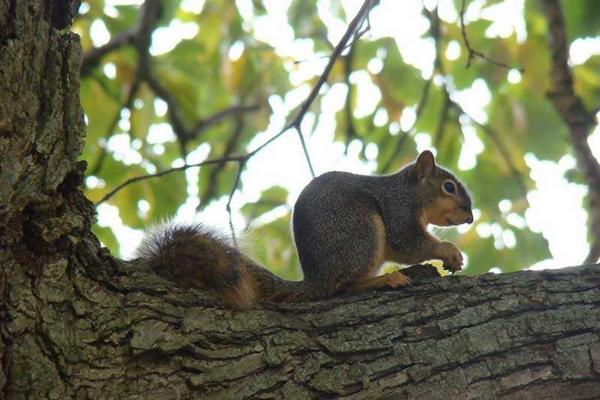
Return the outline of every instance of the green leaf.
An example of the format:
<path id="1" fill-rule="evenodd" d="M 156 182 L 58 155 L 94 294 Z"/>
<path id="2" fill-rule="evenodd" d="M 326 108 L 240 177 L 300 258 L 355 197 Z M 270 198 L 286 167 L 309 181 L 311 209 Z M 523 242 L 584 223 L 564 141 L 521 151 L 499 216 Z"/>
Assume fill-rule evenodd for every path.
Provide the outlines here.
<path id="1" fill-rule="evenodd" d="M 598 16 L 600 15 L 600 3 L 596 0 L 579 0 L 575 2 L 562 0 L 561 5 L 565 20 L 565 24 L 569 41 L 572 41 L 579 37 L 591 37 L 600 35 L 600 24 Z"/>
<path id="2" fill-rule="evenodd" d="M 424 82 L 419 71 L 415 68 L 405 63 L 402 58 L 396 46 L 387 46 L 387 53 L 382 71 L 377 77 L 376 82 L 382 92 L 383 102 L 391 116 L 400 109 L 407 105 L 411 105 L 417 103 L 421 97 L 424 85 Z"/>
<path id="3" fill-rule="evenodd" d="M 92 229 L 93 233 L 97 236 L 101 243 L 110 250 L 113 255 L 119 254 L 119 244 L 115 235 L 113 231 L 110 227 L 102 227 L 96 224 Z"/>
<path id="4" fill-rule="evenodd" d="M 279 186 L 274 186 L 262 192 L 259 201 L 245 204 L 240 210 L 247 220 L 252 220 L 269 211 L 278 206 L 285 204 L 288 196 L 288 192 L 287 189 Z"/>
<path id="5" fill-rule="evenodd" d="M 285 215 L 269 223 L 257 227 L 248 232 L 245 248 L 244 250 L 261 262 L 264 266 L 284 279 L 293 280 L 297 280 L 301 278 L 299 264 L 292 243 L 289 226 L 290 226 L 290 213 L 286 213 Z"/>

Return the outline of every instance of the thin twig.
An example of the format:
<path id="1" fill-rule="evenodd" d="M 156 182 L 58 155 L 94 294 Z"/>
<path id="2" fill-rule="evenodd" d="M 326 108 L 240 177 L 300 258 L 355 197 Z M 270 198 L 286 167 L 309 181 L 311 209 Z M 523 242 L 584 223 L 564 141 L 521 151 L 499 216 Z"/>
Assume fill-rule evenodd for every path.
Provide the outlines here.
<path id="1" fill-rule="evenodd" d="M 238 164 L 238 170 L 235 181 L 230 193 L 226 206 L 226 210 L 228 214 L 228 220 L 233 242 L 236 247 L 237 245 L 237 241 L 233 221 L 231 205 L 232 200 L 240 181 L 242 172 L 246 162 L 248 158 L 243 158 Z"/>
<path id="2" fill-rule="evenodd" d="M 365 0 L 363 4 L 356 15 L 350 23 L 345 33 L 336 46 L 333 51 L 329 61 L 314 87 L 301 105 L 299 110 L 291 121 L 286 125 L 276 134 L 249 154 L 251 156 L 257 153 L 280 137 L 289 130 L 299 126 L 320 90 L 323 85 L 327 80 L 330 73 L 335 63 L 346 47 L 350 39 L 354 36 L 358 37 L 363 35 L 368 29 L 364 29 L 357 33 L 356 32 L 366 18 L 374 0 Z M 307 156 L 307 162 L 312 175 L 314 176 L 314 169 L 309 158 Z M 303 138 L 301 136 L 301 141 L 306 156 L 308 153 Z"/>
<path id="3" fill-rule="evenodd" d="M 508 69 L 516 69 L 522 73 L 526 71 L 520 67 L 513 67 L 504 63 L 495 60 L 489 57 L 483 53 L 473 48 L 472 47 L 469 41 L 465 26 L 464 17 L 466 6 L 466 0 L 462 0 L 460 14 L 460 21 L 461 33 L 466 49 L 467 47 L 468 55 L 466 66 L 466 68 L 469 68 L 473 59 L 476 57 L 478 57 L 496 66 Z"/>
<path id="4" fill-rule="evenodd" d="M 356 34 L 357 29 L 361 26 L 369 11 L 374 0 L 365 0 L 359 11 L 349 25 L 346 32 L 334 50 L 328 63 L 315 85 L 292 120 L 287 124 L 277 133 L 264 143 L 252 151 L 241 156 L 233 157 L 223 157 L 192 164 L 187 164 L 180 167 L 173 168 L 153 174 L 139 176 L 129 179 L 115 188 L 95 204 L 97 206 L 108 200 L 123 188 L 133 183 L 166 175 L 174 172 L 187 170 L 189 168 L 229 162 L 238 162 L 238 172 L 228 200 L 227 207 L 230 217 L 230 228 L 235 242 L 235 237 L 231 215 L 231 203 L 240 181 L 240 178 L 247 161 L 292 128 L 298 129 L 306 113 L 319 92 L 321 88 L 326 81 L 337 59 L 346 47 L 347 44 L 351 37 L 364 34 L 366 28 Z M 314 175 L 312 164 L 307 156 L 307 161 L 312 174 Z M 308 157 L 308 150 L 303 142 L 303 150 Z M 155 86 L 158 87 L 160 91 L 163 86 L 159 84 Z M 156 85 L 157 80 L 150 80 Z"/>
<path id="5" fill-rule="evenodd" d="M 340 54 L 344 51 L 353 47 L 356 42 L 367 32 L 370 31 L 371 27 L 369 16 L 369 13 L 365 18 L 366 23 L 364 28 L 359 31 L 355 34 L 354 33 L 353 39 L 342 48 Z M 331 54 L 327 54 L 318 56 L 317 57 L 300 60 L 296 60 L 292 63 L 299 64 L 320 59 L 330 58 L 334 56 L 335 50 Z"/>
<path id="6" fill-rule="evenodd" d="M 314 178 L 315 174 L 305 141 L 300 125 L 296 125 L 295 129 L 299 138 L 303 152 L 309 168 L 312 177 Z"/>
<path id="7" fill-rule="evenodd" d="M 346 140 L 345 153 L 347 153 L 349 143 L 358 136 L 357 130 L 354 121 L 352 103 L 354 93 L 353 86 L 350 81 L 350 76 L 353 69 L 353 59 L 355 46 L 351 46 L 347 54 L 344 58 L 344 82 L 347 88 L 347 93 L 344 105 L 344 113 L 346 124 L 345 128 L 346 134 Z"/>
<path id="8" fill-rule="evenodd" d="M 334 49 L 329 61 L 319 79 L 311 91 L 307 98 L 302 104 L 298 112 L 292 121 L 291 121 L 286 130 L 300 123 L 307 111 L 318 94 L 322 86 L 327 80 L 330 73 L 338 58 L 346 48 L 350 40 L 366 18 L 371 7 L 372 0 L 365 0 L 357 14 L 350 23 L 344 35 Z M 359 32 L 361 36 L 368 30 L 365 29 Z M 356 37 L 360 37 L 357 33 Z"/>
<path id="9" fill-rule="evenodd" d="M 300 109 L 292 120 L 287 124 L 276 134 L 249 154 L 253 155 L 257 153 L 277 139 L 282 135 L 295 126 L 299 125 L 302 121 L 306 113 L 319 92 L 322 86 L 327 80 L 330 73 L 336 61 L 346 47 L 347 43 L 361 25 L 369 11 L 374 0 L 365 0 L 360 9 L 349 25 L 345 33 L 338 44 L 336 45 L 329 61 L 314 87 L 302 104 Z M 362 33 L 365 34 L 363 29 Z"/>
<path id="10" fill-rule="evenodd" d="M 388 172 L 393 164 L 409 136 L 414 131 L 419 120 L 428 102 L 431 86 L 434 78 L 438 71 L 441 75 L 445 75 L 443 63 L 441 58 L 440 43 L 440 37 L 441 33 L 439 16 L 437 7 L 431 12 L 425 9 L 425 13 L 430 23 L 430 33 L 434 41 L 436 51 L 435 54 L 434 66 L 431 77 L 425 83 L 415 113 L 415 119 L 412 125 L 407 129 L 400 132 L 392 153 L 388 159 L 379 170 L 381 172 Z"/>
<path id="11" fill-rule="evenodd" d="M 486 125 L 479 122 L 465 111 L 462 106 L 453 100 L 447 85 L 444 83 L 442 87 L 444 91 L 445 103 L 443 111 L 443 116 L 447 116 L 448 107 L 452 107 L 460 114 L 464 115 L 468 118 L 489 136 L 496 146 L 521 192 L 526 203 L 528 204 L 527 195 L 528 191 L 522 175 L 516 166 L 514 161 L 504 143 L 498 134 L 493 129 Z M 468 67 L 474 55 L 481 57 L 494 64 L 502 67 L 511 68 L 507 66 L 489 59 L 482 54 L 473 49 L 470 45 L 466 31 L 464 21 L 465 6 L 466 0 L 462 0 L 460 16 L 461 32 L 469 53 L 467 68 Z M 440 59 L 440 66 L 442 68 L 440 52 L 440 36 L 433 36 L 436 43 L 436 59 Z M 523 68 L 518 70 L 524 72 Z"/>
<path id="12" fill-rule="evenodd" d="M 207 160 L 198 163 L 188 164 L 178 167 L 171 168 L 166 170 L 151 174 L 137 176 L 129 179 L 119 185 L 95 203 L 95 207 L 105 202 L 114 196 L 118 192 L 125 187 L 136 182 L 164 176 L 179 171 L 184 171 L 190 168 L 229 162 L 236 162 L 241 163 L 246 161 L 249 155 L 243 155 L 241 156 L 237 156 L 223 157 L 215 159 Z"/>
<path id="13" fill-rule="evenodd" d="M 231 115 L 240 115 L 244 113 L 257 111 L 261 108 L 257 103 L 252 105 L 236 105 L 223 109 L 208 117 L 204 118 L 200 118 L 193 127 L 189 130 L 188 135 L 191 138 L 195 138 L 198 134 L 207 129 L 207 128 L 220 122 Z"/>

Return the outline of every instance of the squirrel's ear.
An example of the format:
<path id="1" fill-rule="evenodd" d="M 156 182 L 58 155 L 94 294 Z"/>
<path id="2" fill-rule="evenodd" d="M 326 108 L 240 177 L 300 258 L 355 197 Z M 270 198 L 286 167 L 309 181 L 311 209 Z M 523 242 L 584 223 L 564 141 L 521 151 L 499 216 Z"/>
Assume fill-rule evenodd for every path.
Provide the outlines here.
<path id="1" fill-rule="evenodd" d="M 413 170 L 415 175 L 419 180 L 428 176 L 432 173 L 435 168 L 435 161 L 433 153 L 428 150 L 424 150 L 418 157 L 414 165 Z"/>

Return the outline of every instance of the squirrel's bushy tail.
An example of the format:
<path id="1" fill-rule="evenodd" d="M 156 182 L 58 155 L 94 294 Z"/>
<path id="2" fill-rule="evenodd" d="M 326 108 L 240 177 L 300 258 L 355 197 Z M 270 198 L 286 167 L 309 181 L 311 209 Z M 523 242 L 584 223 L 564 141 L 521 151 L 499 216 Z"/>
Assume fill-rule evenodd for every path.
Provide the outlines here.
<path id="1" fill-rule="evenodd" d="M 304 286 L 306 282 L 296 282 L 280 279 L 264 268 L 256 264 L 223 238 L 201 224 L 171 224 L 157 228 L 145 238 L 137 252 L 159 275 L 179 283 L 214 291 L 223 302 L 234 308 L 250 308 L 259 301 L 293 302 L 311 299 L 310 293 L 315 293 Z"/>

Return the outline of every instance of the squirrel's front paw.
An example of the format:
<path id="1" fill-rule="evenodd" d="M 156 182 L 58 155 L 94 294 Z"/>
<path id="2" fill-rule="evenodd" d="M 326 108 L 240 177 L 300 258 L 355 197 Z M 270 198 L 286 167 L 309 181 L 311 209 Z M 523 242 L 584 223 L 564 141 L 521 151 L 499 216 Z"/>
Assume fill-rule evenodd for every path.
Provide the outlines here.
<path id="1" fill-rule="evenodd" d="M 440 258 L 444 264 L 444 268 L 454 273 L 460 270 L 463 264 L 463 259 L 462 255 L 460 251 L 456 245 L 450 242 L 442 242 L 440 245 Z"/>

